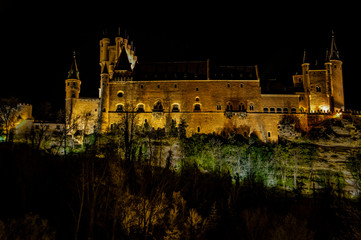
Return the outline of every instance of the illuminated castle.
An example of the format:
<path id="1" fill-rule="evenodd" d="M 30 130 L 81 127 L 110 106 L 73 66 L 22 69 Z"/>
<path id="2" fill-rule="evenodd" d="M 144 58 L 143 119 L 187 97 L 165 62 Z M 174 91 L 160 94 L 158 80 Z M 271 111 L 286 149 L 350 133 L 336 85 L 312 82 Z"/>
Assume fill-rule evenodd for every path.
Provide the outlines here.
<path id="1" fill-rule="evenodd" d="M 187 136 L 197 133 L 214 133 L 219 134 L 231 130 L 247 136 L 254 132 L 264 141 L 278 141 L 278 124 L 286 115 L 299 119 L 300 125 L 305 131 L 309 128 L 309 115 L 332 113 L 344 110 L 344 103 L 342 71 L 342 62 L 339 57 L 334 38 L 332 35 L 331 47 L 324 65 L 324 69 L 311 69 L 305 58 L 302 67 L 302 74 L 293 76 L 294 87 L 292 92 L 281 94 L 266 94 L 261 91 L 260 80 L 257 66 L 212 66 L 209 61 L 139 63 L 132 47 L 126 38 L 116 37 L 114 46 L 110 44 L 110 39 L 104 37 L 100 42 L 100 79 L 99 98 L 79 98 L 81 83 L 75 57 L 65 82 L 67 124 L 77 123 L 75 129 L 83 131 L 88 134 L 98 131 L 105 133 L 111 130 L 113 124 L 119 123 L 126 112 L 137 113 L 137 125 L 146 123 L 155 128 L 168 128 L 173 123 L 179 124 L 183 118 L 188 125 Z"/>

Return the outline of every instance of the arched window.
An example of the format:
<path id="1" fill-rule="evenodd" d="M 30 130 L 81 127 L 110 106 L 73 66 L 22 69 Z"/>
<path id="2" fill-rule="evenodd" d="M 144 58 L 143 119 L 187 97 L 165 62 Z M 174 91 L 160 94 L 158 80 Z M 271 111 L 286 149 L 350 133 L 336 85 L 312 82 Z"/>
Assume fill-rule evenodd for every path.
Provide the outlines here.
<path id="1" fill-rule="evenodd" d="M 269 111 L 267 107 L 264 108 L 264 113 L 268 113 L 268 111 Z"/>
<path id="2" fill-rule="evenodd" d="M 137 108 L 137 112 L 145 112 L 144 109 L 144 105 L 142 104 L 138 104 Z"/>
<path id="3" fill-rule="evenodd" d="M 240 103 L 239 106 L 239 111 L 246 111 L 246 108 L 244 104 L 242 103 Z"/>
<path id="4" fill-rule="evenodd" d="M 282 108 L 278 107 L 277 109 L 277 113 L 282 113 Z"/>
<path id="5" fill-rule="evenodd" d="M 198 104 L 194 104 L 194 111 L 201 111 L 201 105 L 197 103 Z"/>
<path id="6" fill-rule="evenodd" d="M 121 91 L 120 90 L 117 94 L 118 97 L 123 97 L 124 93 Z"/>
<path id="7" fill-rule="evenodd" d="M 227 103 L 226 110 L 227 111 L 233 111 L 233 107 L 231 103 Z"/>
<path id="8" fill-rule="evenodd" d="M 283 108 L 283 113 L 288 113 L 288 108 Z"/>
<path id="9" fill-rule="evenodd" d="M 162 112 L 163 111 L 163 107 L 161 102 L 159 101 L 155 103 L 153 110 L 155 112 Z"/>
<path id="10" fill-rule="evenodd" d="M 296 113 L 296 108 L 292 108 L 291 111 L 291 113 L 294 113 L 292 114 Z"/>
<path id="11" fill-rule="evenodd" d="M 316 92 L 321 92 L 321 87 L 317 86 L 316 88 Z"/>
<path id="12" fill-rule="evenodd" d="M 180 110 L 179 109 L 179 105 L 177 104 L 173 104 L 172 108 L 172 112 L 179 112 Z"/>
<path id="13" fill-rule="evenodd" d="M 116 112 L 123 112 L 124 110 L 123 105 L 121 104 L 117 104 L 116 107 Z"/>

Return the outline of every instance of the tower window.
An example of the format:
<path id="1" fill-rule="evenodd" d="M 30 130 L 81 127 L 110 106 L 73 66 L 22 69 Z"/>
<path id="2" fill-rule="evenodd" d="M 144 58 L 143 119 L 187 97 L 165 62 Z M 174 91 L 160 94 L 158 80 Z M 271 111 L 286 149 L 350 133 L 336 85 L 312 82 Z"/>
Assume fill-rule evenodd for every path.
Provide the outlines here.
<path id="1" fill-rule="evenodd" d="M 230 83 L 229 84 L 228 82 L 227 87 L 230 88 Z"/>
<path id="2" fill-rule="evenodd" d="M 123 97 L 124 93 L 121 91 L 120 90 L 117 94 L 118 97 Z"/>
<path id="3" fill-rule="evenodd" d="M 197 127 L 197 131 L 199 134 L 200 130 L 200 127 Z"/>
<path id="4" fill-rule="evenodd" d="M 267 135 L 269 139 L 271 136 L 271 132 L 268 132 Z"/>
<path id="5" fill-rule="evenodd" d="M 221 110 L 221 105 L 219 104 L 217 104 L 217 110 Z"/>
<path id="6" fill-rule="evenodd" d="M 321 92 L 321 87 L 316 86 L 318 87 L 316 87 L 316 92 Z"/>
<path id="7" fill-rule="evenodd" d="M 196 88 L 196 92 L 197 91 L 200 89 Z"/>

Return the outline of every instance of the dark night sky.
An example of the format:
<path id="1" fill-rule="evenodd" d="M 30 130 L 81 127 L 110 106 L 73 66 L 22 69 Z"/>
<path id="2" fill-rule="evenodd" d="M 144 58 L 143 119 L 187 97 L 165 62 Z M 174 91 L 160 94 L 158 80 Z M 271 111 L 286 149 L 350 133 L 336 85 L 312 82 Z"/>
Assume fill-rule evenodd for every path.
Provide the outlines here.
<path id="1" fill-rule="evenodd" d="M 341 6 L 336 3 L 314 8 L 306 2 L 291 5 L 257 2 L 230 2 L 218 1 L 211 6 L 185 2 L 173 1 L 169 4 L 140 3 L 135 1 L 121 2 L 112 2 L 98 1 L 91 4 L 73 1 L 5 1 L 0 2 L 0 25 L 1 31 L 0 44 L 2 61 L 1 68 L 1 85 L 0 92 L 2 97 L 13 96 L 34 104 L 43 101 L 50 101 L 62 107 L 64 101 L 64 82 L 72 60 L 72 51 L 76 50 L 82 85 L 81 96 L 97 97 L 99 81 L 99 41 L 105 30 L 112 39 L 116 34 L 119 26 L 123 35 L 125 29 L 134 43 L 139 61 L 160 60 L 204 60 L 209 58 L 214 62 L 225 64 L 258 65 L 262 78 L 276 78 L 283 81 L 291 81 L 292 74 L 300 70 L 304 47 L 309 55 L 313 55 L 322 61 L 325 56 L 325 49 L 330 47 L 331 30 L 335 30 L 336 42 L 344 64 L 344 80 L 346 108 L 361 108 L 357 95 L 359 85 L 357 58 L 360 54 L 358 24 L 355 10 L 356 6 Z"/>

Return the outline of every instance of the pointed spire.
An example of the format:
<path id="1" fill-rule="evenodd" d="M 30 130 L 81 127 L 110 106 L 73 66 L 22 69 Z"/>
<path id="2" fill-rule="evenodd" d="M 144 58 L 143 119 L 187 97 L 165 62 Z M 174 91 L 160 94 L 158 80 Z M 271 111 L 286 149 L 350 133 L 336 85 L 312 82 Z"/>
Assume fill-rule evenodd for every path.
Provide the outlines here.
<path id="1" fill-rule="evenodd" d="M 125 49 L 125 45 L 124 47 L 123 45 L 121 53 L 118 59 L 114 70 L 123 70 L 132 71 L 130 62 L 129 61 L 127 53 Z"/>
<path id="2" fill-rule="evenodd" d="M 108 68 L 106 63 L 105 63 L 101 74 L 109 74 Z"/>
<path id="3" fill-rule="evenodd" d="M 306 49 L 304 49 L 303 58 L 303 63 L 305 63 L 306 59 Z"/>
<path id="4" fill-rule="evenodd" d="M 76 61 L 76 53 L 77 52 L 73 51 L 73 61 L 69 71 L 68 72 L 68 79 L 79 79 L 80 81 L 79 74 L 79 73 Z"/>
<path id="5" fill-rule="evenodd" d="M 339 59 L 339 51 L 337 49 L 334 36 L 334 31 L 332 31 L 332 35 L 331 46 L 329 54 L 329 60 L 335 59 Z"/>

